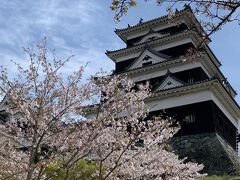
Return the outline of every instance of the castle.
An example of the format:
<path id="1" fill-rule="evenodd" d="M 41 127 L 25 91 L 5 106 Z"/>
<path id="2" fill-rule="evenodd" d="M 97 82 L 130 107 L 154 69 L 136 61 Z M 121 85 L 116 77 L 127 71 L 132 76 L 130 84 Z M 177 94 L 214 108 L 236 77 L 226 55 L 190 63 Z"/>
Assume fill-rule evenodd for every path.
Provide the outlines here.
<path id="1" fill-rule="evenodd" d="M 212 174 L 235 174 L 240 154 L 238 138 L 238 130 L 240 127 L 240 108 L 234 98 L 237 94 L 219 69 L 221 64 L 208 45 L 210 39 L 203 36 L 205 33 L 189 6 L 184 9 L 176 12 L 174 16 L 170 19 L 166 16 L 144 22 L 141 21 L 137 24 L 123 29 L 116 29 L 115 33 L 126 43 L 126 47 L 118 50 L 111 51 L 107 51 L 106 54 L 115 64 L 115 69 L 114 74 L 127 74 L 136 84 L 148 81 L 151 86 L 153 95 L 145 101 L 150 110 L 150 115 L 158 115 L 163 113 L 176 119 L 180 122 L 181 128 L 171 142 L 173 150 L 181 157 L 185 157 L 194 162 L 203 163 L 205 167 L 203 171 Z"/>

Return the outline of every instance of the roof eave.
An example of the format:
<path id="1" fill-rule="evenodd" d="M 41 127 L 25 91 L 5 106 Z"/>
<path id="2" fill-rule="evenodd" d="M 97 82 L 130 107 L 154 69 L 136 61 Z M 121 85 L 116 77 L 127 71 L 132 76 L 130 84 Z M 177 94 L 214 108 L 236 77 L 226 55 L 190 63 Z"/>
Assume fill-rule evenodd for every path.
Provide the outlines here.
<path id="1" fill-rule="evenodd" d="M 152 24 L 150 23 L 153 23 L 157 21 L 167 21 L 169 20 L 167 15 L 156 18 L 142 23 L 141 24 L 137 24 L 131 27 L 120 29 L 115 29 L 114 33 L 115 32 L 126 44 L 127 40 L 125 35 L 124 37 L 124 34 L 127 34 L 142 28 L 145 27 L 150 27 L 148 26 Z M 198 31 L 199 29 L 201 33 L 206 34 L 207 34 L 202 27 L 200 23 L 197 19 L 190 7 L 188 7 L 184 9 L 178 12 L 177 12 L 175 17 L 182 16 L 182 15 L 186 15 L 186 13 L 190 12 L 190 13 L 194 19 L 194 23 L 196 23 L 198 27 Z M 211 42 L 211 40 L 208 36 L 207 38 L 208 42 Z M 190 17 L 188 16 L 187 16 L 185 17 Z"/>
<path id="2" fill-rule="evenodd" d="M 118 36 L 119 38 L 120 36 L 120 38 L 123 42 L 127 43 L 127 39 L 122 36 L 121 33 L 120 34 L 116 28 L 114 31 Z"/>
<path id="3" fill-rule="evenodd" d="M 120 36 L 129 32 L 129 31 L 133 31 L 138 29 L 139 27 L 148 25 L 149 24 L 156 21 L 161 20 L 168 20 L 168 15 L 163 15 L 165 16 L 161 16 L 157 18 L 149 20 L 145 22 L 143 22 L 139 24 L 139 23 L 130 27 L 119 29 L 115 29 L 115 33 Z M 176 14 L 179 15 L 180 15 L 184 13 L 185 12 L 190 10 L 189 8 L 185 8 L 181 10 Z"/>
<path id="4" fill-rule="evenodd" d="M 153 94 L 152 96 L 148 98 L 148 101 L 152 101 L 150 100 L 153 99 L 160 97 L 162 98 L 162 96 L 164 92 L 168 94 L 175 93 L 177 89 L 180 92 L 187 91 L 192 89 L 201 88 L 209 88 L 207 87 L 212 86 L 220 88 L 226 93 L 228 99 L 229 98 L 231 100 L 231 104 L 235 107 L 235 111 L 238 117 L 240 117 L 240 108 L 238 104 L 235 99 L 231 96 L 230 92 L 226 89 L 220 81 L 219 79 L 216 78 L 212 79 L 199 82 L 192 84 L 185 85 L 172 88 L 164 90 L 159 91 L 154 93 Z M 189 89 L 184 89 L 184 88 L 188 88 Z M 215 89 L 217 88 L 212 88 Z"/>
<path id="5" fill-rule="evenodd" d="M 195 35 L 200 36 L 194 31 L 190 30 L 188 31 L 184 31 L 174 34 L 169 35 L 164 37 L 159 38 L 153 41 L 148 43 L 148 44 L 151 48 L 151 45 L 154 41 L 154 43 L 158 43 L 158 41 L 160 42 L 164 40 L 165 41 L 169 41 L 168 39 L 172 40 L 173 39 L 177 39 L 183 37 L 187 35 Z M 129 51 L 134 49 L 143 48 L 144 48 L 146 43 L 141 43 L 143 44 L 132 45 L 134 46 L 118 49 L 119 50 L 110 51 L 106 51 L 106 55 L 110 58 L 115 62 L 117 61 L 115 60 L 113 60 L 114 55 L 115 56 L 119 56 L 117 55 L 123 53 L 123 52 L 128 50 Z"/>

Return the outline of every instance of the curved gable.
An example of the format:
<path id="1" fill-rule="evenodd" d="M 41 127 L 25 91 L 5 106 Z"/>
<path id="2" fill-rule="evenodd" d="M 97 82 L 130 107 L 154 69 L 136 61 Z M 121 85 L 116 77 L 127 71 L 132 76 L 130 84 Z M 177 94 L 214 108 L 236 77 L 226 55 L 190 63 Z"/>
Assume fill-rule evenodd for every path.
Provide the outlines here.
<path id="1" fill-rule="evenodd" d="M 140 44 L 146 42 L 152 41 L 152 40 L 160 38 L 165 36 L 169 34 L 164 34 L 158 33 L 154 32 L 156 33 L 152 33 L 145 36 L 138 42 L 135 44 Z"/>
<path id="2" fill-rule="evenodd" d="M 185 83 L 181 81 L 170 75 L 167 75 L 169 76 L 165 76 L 167 77 L 159 84 L 155 90 L 155 92 L 163 90 L 172 88 L 184 85 Z"/>
<path id="3" fill-rule="evenodd" d="M 134 62 L 126 69 L 131 70 L 138 68 L 149 65 L 154 64 L 165 61 L 171 58 L 168 56 L 153 50 L 149 48 L 146 48 Z"/>

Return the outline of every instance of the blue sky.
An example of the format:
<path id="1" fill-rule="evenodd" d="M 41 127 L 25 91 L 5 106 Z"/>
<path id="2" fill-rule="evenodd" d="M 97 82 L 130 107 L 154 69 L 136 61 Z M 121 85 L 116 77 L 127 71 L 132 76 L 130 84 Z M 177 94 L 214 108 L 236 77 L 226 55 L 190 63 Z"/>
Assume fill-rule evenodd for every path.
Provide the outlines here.
<path id="1" fill-rule="evenodd" d="M 0 65 L 6 66 L 13 77 L 17 73 L 10 61 L 12 59 L 23 64 L 25 66 L 29 63 L 28 59 L 23 52 L 22 47 L 35 47 L 36 43 L 42 40 L 46 36 L 48 37 L 50 46 L 56 49 L 57 58 L 65 58 L 73 54 L 75 55 L 71 62 L 67 65 L 64 71 L 68 73 L 82 65 L 88 64 L 85 71 L 86 75 L 94 74 L 102 68 L 108 71 L 113 70 L 114 66 L 113 62 L 105 56 L 105 51 L 117 49 L 125 47 L 124 43 L 117 36 L 114 32 L 115 28 L 127 27 L 127 24 L 133 25 L 137 23 L 140 18 L 147 20 L 158 17 L 166 13 L 163 8 L 157 6 L 154 2 L 140 3 L 138 7 L 131 9 L 127 15 L 123 17 L 121 23 L 115 23 L 113 19 L 114 14 L 109 7 L 112 0 L 42 0 L 40 1 L 26 0 L 21 1 L 17 0 L 5 1 L 0 2 Z M 240 84 L 239 80 L 240 70 L 240 26 L 235 23 L 227 24 L 221 31 L 215 33 L 212 37 L 212 42 L 210 46 L 215 54 L 222 63 L 221 69 L 236 91 L 240 94 Z M 237 96 L 237 101 L 240 102 L 239 96 Z"/>

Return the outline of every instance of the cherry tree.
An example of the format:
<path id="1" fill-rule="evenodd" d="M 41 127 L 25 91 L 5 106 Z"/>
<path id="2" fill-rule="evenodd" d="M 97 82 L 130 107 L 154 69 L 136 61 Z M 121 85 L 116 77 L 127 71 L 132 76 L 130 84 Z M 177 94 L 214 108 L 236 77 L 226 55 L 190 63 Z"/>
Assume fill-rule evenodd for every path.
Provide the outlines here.
<path id="1" fill-rule="evenodd" d="M 238 0 L 210 0 L 155 0 L 157 5 L 165 7 L 170 16 L 173 16 L 175 12 L 175 8 L 185 6 L 191 7 L 194 13 L 198 16 L 200 16 L 200 20 L 201 24 L 207 33 L 206 38 L 210 36 L 215 32 L 221 29 L 224 24 L 235 21 L 240 24 L 239 12 L 240 6 L 240 1 Z M 138 0 L 113 0 L 111 5 L 111 9 L 116 12 L 115 17 L 115 21 L 119 21 L 122 16 L 127 13 L 129 8 L 137 6 Z M 145 0 L 146 2 L 151 0 Z"/>
<path id="2" fill-rule="evenodd" d="M 33 179 L 54 179 L 62 169 L 66 170 L 63 179 L 70 179 L 70 170 L 81 160 L 96 163 L 96 169 L 89 179 L 194 179 L 202 174 L 198 173 L 204 166 L 181 159 L 167 148 L 167 142 L 179 129 L 175 122 L 170 118 L 164 120 L 159 117 L 149 117 L 144 100 L 151 95 L 148 84 L 137 86 L 125 76 L 115 76 L 98 74 L 87 81 L 82 78 L 84 68 L 80 66 L 79 70 L 68 76 L 61 75 L 63 67 L 71 58 L 63 60 L 51 59 L 45 41 L 37 46 L 37 53 L 29 49 L 24 50 L 29 55 L 30 63 L 29 67 L 25 68 L 15 62 L 19 73 L 16 78 L 10 78 L 5 68 L 1 67 L 0 82 L 0 91 L 2 98 L 2 109 L 8 116 L 5 123 L 0 124 L 0 179 L 28 180 Z M 53 164 L 58 164 L 53 173 L 46 173 Z M 82 173 L 75 174 L 75 179 L 80 178 Z"/>

